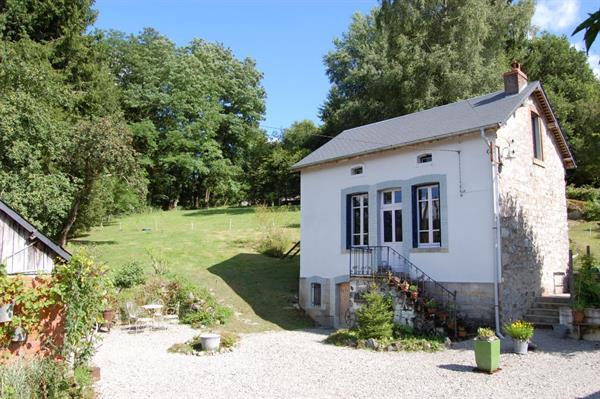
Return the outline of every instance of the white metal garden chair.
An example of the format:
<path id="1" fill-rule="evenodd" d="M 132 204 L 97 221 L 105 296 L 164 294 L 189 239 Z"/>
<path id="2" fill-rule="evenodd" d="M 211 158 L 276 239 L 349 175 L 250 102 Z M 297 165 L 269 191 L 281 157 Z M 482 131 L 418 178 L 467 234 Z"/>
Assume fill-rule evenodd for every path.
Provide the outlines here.
<path id="1" fill-rule="evenodd" d="M 135 329 L 136 333 L 138 332 L 139 328 L 146 328 L 150 326 L 153 322 L 153 318 L 149 317 L 144 317 L 141 313 L 140 308 L 134 303 L 129 300 L 126 304 L 126 308 L 129 325 Z"/>

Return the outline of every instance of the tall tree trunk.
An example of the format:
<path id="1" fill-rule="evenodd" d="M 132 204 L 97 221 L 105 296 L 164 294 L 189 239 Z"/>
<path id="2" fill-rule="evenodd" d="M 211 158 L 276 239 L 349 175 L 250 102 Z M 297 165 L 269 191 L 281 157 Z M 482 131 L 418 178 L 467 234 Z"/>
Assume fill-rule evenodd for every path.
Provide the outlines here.
<path id="1" fill-rule="evenodd" d="M 209 208 L 210 197 L 211 191 L 210 193 L 210 189 L 207 188 L 205 191 L 205 204 L 206 208 Z"/>
<path id="2" fill-rule="evenodd" d="M 89 199 L 92 190 L 93 184 L 93 180 L 86 180 L 81 190 L 75 197 L 73 201 L 70 209 L 66 219 L 60 232 L 57 238 L 59 245 L 64 246 L 67 244 L 67 239 L 70 232 L 77 218 L 81 205 L 85 200 Z"/>

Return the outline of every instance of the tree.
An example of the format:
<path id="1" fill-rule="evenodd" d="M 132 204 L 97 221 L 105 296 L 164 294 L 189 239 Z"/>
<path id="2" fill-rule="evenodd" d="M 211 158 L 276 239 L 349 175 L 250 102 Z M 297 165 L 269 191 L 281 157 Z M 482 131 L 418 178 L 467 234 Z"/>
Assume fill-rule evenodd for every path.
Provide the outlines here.
<path id="1" fill-rule="evenodd" d="M 336 49 L 325 56 L 325 63 L 332 86 L 321 112 L 325 135 L 336 135 L 348 128 L 437 106 L 498 89 L 501 85 L 498 77 L 508 64 L 511 57 L 519 54 L 525 40 L 533 10 L 533 3 L 528 0 L 513 4 L 502 1 L 464 0 L 426 0 L 386 1 L 366 16 L 356 14 L 346 34 L 333 42 Z"/>
<path id="2" fill-rule="evenodd" d="M 584 20 L 581 24 L 577 26 L 571 35 L 574 35 L 583 30 L 585 30 L 584 39 L 586 46 L 586 52 L 588 53 L 595 40 L 600 29 L 600 10 L 593 13 L 588 14 L 588 18 Z"/>
<path id="3" fill-rule="evenodd" d="M 136 166 L 134 153 L 130 142 L 131 138 L 128 130 L 122 121 L 115 117 L 107 117 L 99 118 L 95 117 L 88 119 L 83 119 L 76 125 L 76 133 L 69 145 L 64 161 L 64 167 L 72 178 L 76 189 L 68 214 L 58 235 L 58 241 L 60 245 L 65 245 L 70 232 L 76 220 L 82 205 L 90 202 L 92 192 L 96 183 L 104 176 L 115 175 L 124 178 L 131 175 Z"/>

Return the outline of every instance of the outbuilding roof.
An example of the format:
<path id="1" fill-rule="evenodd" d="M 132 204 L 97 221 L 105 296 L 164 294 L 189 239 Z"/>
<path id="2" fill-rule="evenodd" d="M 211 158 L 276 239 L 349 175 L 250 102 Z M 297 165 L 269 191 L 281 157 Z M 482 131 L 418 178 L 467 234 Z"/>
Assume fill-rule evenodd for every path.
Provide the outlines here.
<path id="1" fill-rule="evenodd" d="M 61 258 L 67 261 L 71 260 L 71 254 L 38 230 L 8 205 L 0 199 L 0 211 L 4 212 L 11 219 L 18 224 L 24 229 L 29 232 L 32 237 L 37 239 Z"/>
<path id="2" fill-rule="evenodd" d="M 346 130 L 341 133 L 294 165 L 292 169 L 297 170 L 307 167 L 343 159 L 444 138 L 477 130 L 481 128 L 497 127 L 502 124 L 533 94 L 541 104 L 549 122 L 549 127 L 556 139 L 566 168 L 575 168 L 575 163 L 565 138 L 539 81 L 533 81 L 516 94 L 507 94 L 503 91 L 496 92 L 406 115 Z"/>

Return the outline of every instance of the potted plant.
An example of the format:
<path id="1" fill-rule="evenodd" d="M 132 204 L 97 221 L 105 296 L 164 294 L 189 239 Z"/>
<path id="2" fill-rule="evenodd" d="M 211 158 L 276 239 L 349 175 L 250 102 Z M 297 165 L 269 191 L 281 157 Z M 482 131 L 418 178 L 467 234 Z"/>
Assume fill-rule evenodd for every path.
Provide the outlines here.
<path id="1" fill-rule="evenodd" d="M 403 281 L 399 286 L 401 292 L 408 292 L 410 285 L 411 284 L 407 281 Z"/>
<path id="2" fill-rule="evenodd" d="M 499 368 L 500 350 L 500 341 L 493 330 L 488 328 L 478 328 L 477 332 L 478 334 L 474 341 L 474 348 L 477 367 L 480 370 L 490 373 L 494 372 Z"/>
<path id="3" fill-rule="evenodd" d="M 104 322 L 100 325 L 100 330 L 105 332 L 109 332 L 113 324 L 115 318 L 116 310 L 118 307 L 118 300 L 114 294 L 107 292 L 103 299 L 104 309 L 102 315 Z"/>
<path id="4" fill-rule="evenodd" d="M 464 326 L 458 326 L 458 330 L 457 335 L 461 338 L 465 338 L 467 334 L 467 332 Z"/>
<path id="5" fill-rule="evenodd" d="M 526 354 L 528 350 L 528 345 L 530 341 L 534 334 L 534 329 L 533 324 L 520 320 L 519 320 L 512 323 L 505 325 L 505 332 L 513 339 L 514 347 L 514 352 L 518 354 Z"/>
<path id="6" fill-rule="evenodd" d="M 4 271 L 4 267 L 0 267 L 0 323 L 8 322 L 12 320 L 14 308 L 14 299 L 22 290 L 23 282 L 17 278 L 8 277 Z"/>
<path id="7" fill-rule="evenodd" d="M 438 304 L 436 300 L 434 299 L 428 299 L 430 300 L 426 301 L 425 305 L 429 314 L 433 314 L 437 312 L 438 306 Z"/>
<path id="8" fill-rule="evenodd" d="M 585 305 L 581 300 L 577 300 L 572 306 L 573 323 L 578 324 L 584 323 L 583 322 L 585 317 L 584 308 L 585 310 Z"/>
<path id="9" fill-rule="evenodd" d="M 418 298 L 418 289 L 416 285 L 410 285 L 408 291 L 409 289 L 410 294 L 412 299 L 415 300 Z"/>

